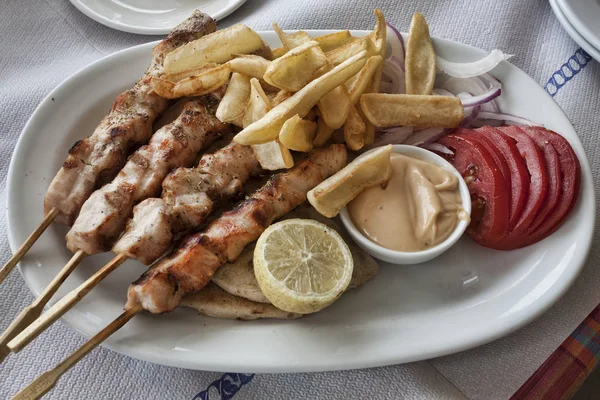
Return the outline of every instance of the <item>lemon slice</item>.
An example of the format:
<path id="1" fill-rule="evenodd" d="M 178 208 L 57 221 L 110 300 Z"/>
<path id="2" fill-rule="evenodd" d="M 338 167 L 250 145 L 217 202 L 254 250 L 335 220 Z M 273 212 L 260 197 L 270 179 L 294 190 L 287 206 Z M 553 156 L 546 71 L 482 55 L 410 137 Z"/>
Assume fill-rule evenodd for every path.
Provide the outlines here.
<path id="1" fill-rule="evenodd" d="M 326 307 L 335 301 L 349 285 L 353 271 L 353 260 L 349 247 L 338 233 L 324 224 L 310 219 L 289 219 L 270 226 L 258 239 L 254 254 L 254 271 L 261 290 L 270 302 L 278 308 L 290 312 L 305 314 L 316 312 Z"/>

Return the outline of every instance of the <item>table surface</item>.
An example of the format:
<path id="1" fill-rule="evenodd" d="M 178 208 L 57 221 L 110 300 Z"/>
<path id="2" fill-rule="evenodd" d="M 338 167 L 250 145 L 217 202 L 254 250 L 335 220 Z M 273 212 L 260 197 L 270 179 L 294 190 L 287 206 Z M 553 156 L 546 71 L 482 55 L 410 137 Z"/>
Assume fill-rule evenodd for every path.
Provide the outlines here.
<path id="1" fill-rule="evenodd" d="M 47 399 L 78 398 L 108 399 L 119 398 L 229 398 L 260 399 L 266 396 L 277 398 L 352 398 L 364 396 L 370 398 L 469 399 L 504 399 L 510 397 L 538 368 L 600 302 L 600 270 L 594 265 L 600 254 L 599 237 L 596 233 L 590 258 L 581 275 L 566 295 L 544 315 L 526 327 L 496 342 L 464 352 L 431 360 L 382 368 L 314 374 L 226 374 L 183 370 L 144 363 L 101 349 L 96 350 L 65 375 Z M 377 3 L 391 23 L 406 31 L 413 11 L 422 11 L 430 23 L 432 35 L 458 41 L 489 50 L 499 48 L 515 56 L 511 61 L 525 71 L 549 91 L 573 123 L 582 141 L 591 164 L 596 187 L 598 182 L 600 138 L 600 65 L 586 56 L 562 29 L 545 0 L 512 1 L 502 2 L 487 0 L 475 3 L 463 0 L 397 2 L 386 0 Z M 124 33 L 107 28 L 87 18 L 65 0 L 48 0 L 37 2 L 5 0 L 0 15 L 0 55 L 0 190 L 0 200 L 5 207 L 7 169 L 16 140 L 32 111 L 49 91 L 70 75 L 97 59 L 118 50 L 159 38 Z M 284 28 L 328 28 L 369 29 L 373 26 L 372 3 L 365 0 L 250 1 L 220 23 L 223 28 L 242 21 L 256 30 L 269 30 L 272 20 Z M 0 398 L 11 396 L 45 370 L 56 365 L 66 355 L 82 344 L 84 339 L 60 324 L 56 324 L 17 356 L 9 357 L 0 367 Z M 0 304 L 0 329 L 5 329 L 18 312 L 34 299 L 17 273 L 13 273 L 1 287 L 3 300 Z M 0 262 L 4 264 L 10 255 L 6 232 L 5 215 L 0 214 Z"/>

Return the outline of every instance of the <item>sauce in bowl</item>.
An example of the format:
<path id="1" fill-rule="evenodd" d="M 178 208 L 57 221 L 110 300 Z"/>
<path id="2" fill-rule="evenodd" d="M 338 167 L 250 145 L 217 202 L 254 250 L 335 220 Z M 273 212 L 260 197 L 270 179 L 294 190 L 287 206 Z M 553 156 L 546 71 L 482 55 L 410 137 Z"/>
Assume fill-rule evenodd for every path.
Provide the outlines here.
<path id="1" fill-rule="evenodd" d="M 394 152 L 390 158 L 393 169 L 392 176 L 385 188 L 378 186 L 369 188 L 360 193 L 347 207 L 350 218 L 358 230 L 373 242 L 388 249 L 405 252 L 415 252 L 425 250 L 441 243 L 451 235 L 461 219 L 469 220 L 469 215 L 463 210 L 458 178 L 450 171 L 428 162 Z"/>

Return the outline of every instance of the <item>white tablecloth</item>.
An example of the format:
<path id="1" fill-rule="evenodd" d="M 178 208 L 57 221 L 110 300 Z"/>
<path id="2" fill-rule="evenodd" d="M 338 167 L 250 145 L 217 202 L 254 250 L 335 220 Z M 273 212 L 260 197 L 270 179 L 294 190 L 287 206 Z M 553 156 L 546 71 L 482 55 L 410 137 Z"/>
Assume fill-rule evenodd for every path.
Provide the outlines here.
<path id="1" fill-rule="evenodd" d="M 600 250 L 600 240 L 596 234 L 590 259 L 582 274 L 567 295 L 538 320 L 508 337 L 482 347 L 442 358 L 391 367 L 331 373 L 280 375 L 242 375 L 189 371 L 136 361 L 101 348 L 90 354 L 63 378 L 47 399 L 140 399 L 228 399 L 234 396 L 240 399 L 368 398 L 373 399 L 405 398 L 410 399 L 506 399 L 528 378 L 600 301 L 600 270 L 596 265 Z M 570 118 L 579 134 L 591 163 L 596 185 L 600 166 L 600 66 L 585 56 L 561 28 L 545 0 L 471 1 L 466 0 L 414 1 L 379 0 L 376 5 L 384 10 L 389 21 L 406 31 L 413 11 L 422 11 L 430 23 L 432 35 L 455 40 L 486 49 L 499 48 L 516 56 L 511 61 L 548 89 Z M 103 56 L 126 47 L 156 39 L 112 30 L 89 19 L 78 11 L 66 0 L 25 1 L 3 0 L 0 5 L 0 199 L 5 204 L 5 178 L 12 150 L 25 123 L 40 100 L 54 87 L 76 71 Z M 368 29 L 373 25 L 372 9 L 376 4 L 367 0 L 249 1 L 221 23 L 223 27 L 240 21 L 258 30 L 268 30 L 275 19 L 283 28 L 335 28 Z M 58 323 L 17 356 L 10 357 L 0 367 L 0 398 L 7 398 L 83 343 L 83 338 Z M 17 313 L 33 299 L 18 273 L 13 273 L 0 288 L 0 329 L 4 330 Z M 6 234 L 5 214 L 0 212 L 0 262 L 4 264 L 10 255 Z"/>

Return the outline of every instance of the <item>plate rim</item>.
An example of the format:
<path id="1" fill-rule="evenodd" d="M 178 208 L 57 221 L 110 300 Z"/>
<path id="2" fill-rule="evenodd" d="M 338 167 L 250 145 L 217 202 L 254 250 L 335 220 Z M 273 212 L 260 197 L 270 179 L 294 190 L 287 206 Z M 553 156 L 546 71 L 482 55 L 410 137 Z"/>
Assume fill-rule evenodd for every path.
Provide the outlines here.
<path id="1" fill-rule="evenodd" d="M 82 2 L 82 0 L 69 0 L 71 4 L 89 18 L 103 25 L 113 29 L 129 33 L 145 35 L 166 35 L 173 29 L 175 25 L 170 27 L 162 28 L 145 27 L 137 25 L 130 25 L 113 20 L 106 16 L 98 13 Z M 219 21 L 232 13 L 242 6 L 247 0 L 228 0 L 233 3 L 210 16 L 216 21 Z"/>
<path id="2" fill-rule="evenodd" d="M 577 32 L 595 49 L 600 52 L 600 31 L 597 33 L 591 30 L 588 24 L 585 24 L 583 20 L 573 7 L 570 2 L 566 2 L 565 0 L 555 0 L 558 6 L 565 17 Z M 600 15 L 600 2 L 597 6 L 599 17 Z"/>
<path id="3" fill-rule="evenodd" d="M 583 37 L 571 23 L 568 19 L 559 5 L 557 0 L 549 0 L 552 9 L 554 13 L 560 24 L 567 33 L 570 38 L 593 58 L 599 62 L 600 62 L 600 49 L 595 48 L 592 44 Z"/>
<path id="4" fill-rule="evenodd" d="M 312 372 L 374 367 L 403 363 L 432 358 L 455 353 L 485 344 L 505 336 L 521 328 L 537 318 L 558 301 L 572 285 L 581 272 L 590 252 L 593 239 L 594 227 L 592 222 L 588 237 L 581 239 L 586 249 L 585 254 L 578 254 L 579 263 L 570 269 L 566 279 L 553 285 L 555 289 L 547 298 L 538 299 L 527 307 L 533 310 L 517 321 L 509 320 L 503 328 L 484 333 L 468 341 L 462 340 L 439 349 L 423 351 L 418 355 L 407 357 L 394 353 L 384 357 L 340 365 L 334 361 L 320 362 L 314 367 L 303 365 L 290 365 L 285 367 L 260 365 L 254 361 L 248 361 L 241 357 L 239 365 L 232 368 L 240 372 L 269 372 L 273 373 L 290 372 Z M 101 58 L 82 68 L 63 81 L 48 94 L 34 110 L 20 135 L 12 155 L 7 175 L 7 234 L 12 252 L 16 251 L 19 245 L 14 236 L 11 220 L 11 211 L 14 200 L 11 188 L 14 183 L 16 157 L 25 145 L 26 136 L 35 135 L 30 126 L 35 122 L 37 114 L 42 113 L 47 104 L 51 103 L 51 98 L 69 85 L 74 78 L 89 73 L 90 69 L 98 68 L 123 53 L 142 48 L 150 49 L 159 41 L 153 41 L 124 49 Z M 153 357 L 137 348 L 131 348 L 109 341 L 103 343 L 102 346 L 123 355 L 144 361 L 170 366 L 198 370 L 209 370 L 218 371 L 226 369 L 232 369 L 231 364 L 224 364 L 219 361 L 212 360 L 209 365 L 187 359 L 166 357 L 165 358 Z M 582 166 L 582 184 L 589 196 L 596 197 L 589 163 L 582 144 L 572 124 L 562 109 L 543 88 L 521 69 L 511 64 L 518 73 L 522 73 L 535 83 L 540 92 L 552 100 L 575 134 L 571 144 L 575 146 Z M 485 54 L 484 50 L 465 44 L 446 39 L 434 38 L 440 44 L 464 46 L 477 53 Z M 68 327 L 88 338 L 89 336 L 76 327 L 68 316 L 61 319 Z M 336 31 L 327 29 L 305 30 L 309 33 L 320 34 Z M 30 291 L 37 294 L 25 277 L 20 265 L 19 270 Z M 595 201 L 592 202 L 591 219 L 595 221 L 596 209 Z M 369 32 L 365 30 L 351 30 L 352 34 L 363 35 Z M 272 35 L 274 31 L 256 31 L 262 35 Z"/>

